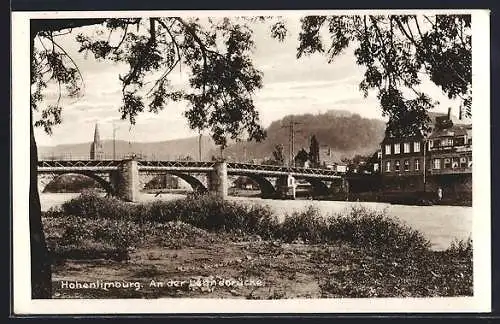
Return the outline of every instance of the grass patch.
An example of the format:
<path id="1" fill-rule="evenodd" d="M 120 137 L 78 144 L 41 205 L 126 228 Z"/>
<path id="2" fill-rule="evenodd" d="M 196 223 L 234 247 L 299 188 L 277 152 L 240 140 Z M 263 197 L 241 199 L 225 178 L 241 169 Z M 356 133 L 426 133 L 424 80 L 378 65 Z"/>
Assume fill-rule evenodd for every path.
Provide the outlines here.
<path id="1" fill-rule="evenodd" d="M 151 224 L 163 224 L 171 222 L 182 222 L 210 232 L 236 233 L 243 235 L 257 235 L 266 240 L 280 240 L 286 242 L 324 243 L 341 242 L 365 248 L 383 254 L 422 253 L 430 249 L 430 243 L 423 234 L 386 215 L 385 211 L 370 210 L 361 206 L 354 206 L 342 213 L 324 217 L 313 206 L 286 216 L 283 222 L 279 222 L 268 206 L 256 205 L 247 205 L 210 196 L 200 196 L 170 201 L 159 201 L 137 204 L 126 203 L 115 198 L 102 197 L 91 192 L 87 192 L 61 205 L 60 209 L 51 209 L 46 215 L 53 217 L 66 217 L 70 215 L 75 217 L 66 229 L 63 240 L 78 239 L 92 236 L 93 239 L 101 240 L 120 247 L 126 247 L 134 244 L 136 239 L 143 234 L 145 226 L 151 228 Z M 458 245 L 455 249 L 463 250 L 465 248 Z M 87 228 L 97 228 L 89 233 Z M 138 224 L 143 224 L 142 233 Z"/>
<path id="2" fill-rule="evenodd" d="M 242 204 L 232 201 L 225 201 L 211 196 L 191 197 L 184 199 L 133 204 L 87 192 L 45 213 L 43 219 L 49 247 L 56 259 L 93 259 L 100 258 L 121 261 L 129 260 L 130 252 L 145 246 L 151 246 L 179 250 L 194 246 L 202 250 L 226 240 L 234 242 L 247 241 L 253 246 L 254 258 L 239 257 L 245 262 L 244 271 L 260 275 L 276 270 L 272 266 L 285 252 L 286 246 L 296 246 L 288 243 L 304 243 L 307 249 L 319 249 L 310 256 L 302 256 L 301 262 L 315 264 L 307 267 L 295 264 L 295 258 L 303 254 L 298 250 L 284 257 L 285 269 L 316 272 L 323 297 L 457 296 L 472 295 L 472 241 L 456 241 L 445 251 L 431 251 L 430 244 L 423 234 L 386 215 L 385 211 L 374 211 L 361 206 L 355 206 L 340 213 L 326 217 L 312 206 L 286 216 L 281 223 L 268 206 Z M 152 261 L 159 259 L 155 255 L 149 256 Z M 260 260 L 257 255 L 266 257 Z"/>

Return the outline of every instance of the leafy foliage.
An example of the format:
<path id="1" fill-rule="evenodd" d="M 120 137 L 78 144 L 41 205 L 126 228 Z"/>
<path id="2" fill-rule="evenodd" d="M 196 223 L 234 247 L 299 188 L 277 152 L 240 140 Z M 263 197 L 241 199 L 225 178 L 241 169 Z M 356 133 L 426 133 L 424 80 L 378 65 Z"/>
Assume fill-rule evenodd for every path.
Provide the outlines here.
<path id="1" fill-rule="evenodd" d="M 252 57 L 254 45 L 251 24 L 260 21 L 275 20 L 270 29 L 271 37 L 283 41 L 288 34 L 286 23 L 279 17 L 255 17 L 207 18 L 154 17 L 146 19 L 138 18 L 114 19 L 92 19 L 75 22 L 65 20 L 45 22 L 35 34 L 43 50 L 33 50 L 32 71 L 32 108 L 36 110 L 48 82 L 55 81 L 60 87 L 65 85 L 68 95 L 79 96 L 83 81 L 77 65 L 56 40 L 59 34 L 71 27 L 100 24 L 104 27 L 92 36 L 80 34 L 75 38 L 80 45 L 80 52 L 92 53 L 96 59 L 127 63 L 129 71 L 120 78 L 123 93 L 122 118 L 134 123 L 137 114 L 147 109 L 156 112 L 164 108 L 171 101 L 185 100 L 189 105 L 185 113 L 191 128 L 199 130 L 209 130 L 216 143 L 224 148 L 229 139 L 263 140 L 266 134 L 259 122 L 259 115 L 253 103 L 253 94 L 262 87 L 262 73 L 253 66 Z M 436 104 L 419 86 L 422 81 L 421 75 L 425 74 L 451 98 L 460 98 L 467 116 L 471 116 L 471 15 L 397 15 L 383 16 L 365 15 L 349 16 L 334 16 L 303 16 L 297 51 L 297 58 L 315 53 L 324 53 L 330 62 L 349 47 L 354 45 L 357 64 L 366 67 L 360 90 L 367 96 L 369 90 L 376 89 L 383 115 L 389 116 L 388 130 L 396 135 L 425 133 L 426 112 Z M 53 126 L 61 122 L 61 108 L 58 99 L 57 103 L 42 110 L 42 118 L 35 123 L 50 133 Z M 169 82 L 170 73 L 182 64 L 190 69 L 189 89 L 174 89 Z M 112 33 L 122 33 L 118 41 L 110 41 Z M 329 42 L 322 39 L 326 31 Z"/>
<path id="2" fill-rule="evenodd" d="M 305 162 L 309 160 L 309 153 L 303 148 L 299 150 L 299 152 L 295 155 L 294 160 L 294 162 L 296 166 L 304 166 Z"/>
<path id="3" fill-rule="evenodd" d="M 325 53 L 330 62 L 352 44 L 357 64 L 365 67 L 364 77 L 359 86 L 366 97 L 369 90 L 376 89 L 382 112 L 389 117 L 388 130 L 397 136 L 419 134 L 426 131 L 425 124 L 428 118 L 426 112 L 437 103 L 417 87 L 421 84 L 421 74 L 425 74 L 452 99 L 457 98 L 461 99 L 467 117 L 471 115 L 472 78 L 471 67 L 471 15 L 437 15 L 433 16 L 399 15 L 382 16 L 366 15 L 358 16 L 307 16 L 302 19 L 302 30 L 299 36 L 298 58 L 315 53 Z M 321 38 L 323 29 L 327 29 L 330 41 L 327 45 Z"/>
<path id="4" fill-rule="evenodd" d="M 320 160 L 319 143 L 314 134 L 311 138 L 309 150 L 309 159 L 311 162 L 311 166 L 314 167 L 319 167 L 320 165 Z"/>
<path id="5" fill-rule="evenodd" d="M 253 66 L 251 56 L 254 46 L 252 31 L 247 24 L 252 20 L 239 17 L 203 20 L 196 18 L 166 17 L 138 18 L 116 19 L 95 19 L 79 21 L 78 26 L 101 25 L 94 35 L 79 33 L 75 39 L 80 44 L 79 52 L 92 55 L 97 59 L 128 64 L 128 72 L 119 76 L 122 86 L 122 105 L 120 109 L 122 119 L 128 119 L 134 125 L 138 114 L 146 110 L 157 112 L 167 106 L 170 101 L 186 101 L 189 105 L 185 113 L 190 127 L 200 131 L 209 130 L 215 142 L 223 148 L 227 145 L 227 140 L 243 138 L 260 141 L 266 136 L 260 124 L 259 115 L 253 103 L 253 94 L 262 87 L 262 73 Z M 59 86 L 65 85 L 70 95 L 79 96 L 83 80 L 77 66 L 65 50 L 56 41 L 58 35 L 75 25 L 74 21 L 50 20 L 38 24 L 39 29 L 34 31 L 38 46 L 44 47 L 42 52 L 33 47 L 32 74 L 32 109 L 37 110 L 48 83 L 55 81 Z M 42 110 L 41 117 L 34 125 L 44 127 L 49 134 L 54 126 L 61 122 L 61 105 L 58 99 L 56 106 L 50 106 Z M 182 65 L 187 66 L 190 72 L 189 89 L 174 89 L 168 79 L 172 71 Z M 283 28 L 274 28 L 272 34 L 279 38 Z M 116 42 L 111 37 L 113 33 L 121 35 Z"/>
<path id="6" fill-rule="evenodd" d="M 262 161 L 262 164 L 271 165 L 285 165 L 285 163 L 284 148 L 282 144 L 276 144 L 272 153 L 273 158 Z"/>

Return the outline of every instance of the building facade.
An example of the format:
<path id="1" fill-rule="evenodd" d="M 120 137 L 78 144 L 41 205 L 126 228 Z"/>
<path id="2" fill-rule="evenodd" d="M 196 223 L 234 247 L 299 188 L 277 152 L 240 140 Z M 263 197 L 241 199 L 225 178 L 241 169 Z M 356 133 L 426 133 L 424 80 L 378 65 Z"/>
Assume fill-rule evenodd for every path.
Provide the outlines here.
<path id="1" fill-rule="evenodd" d="M 100 139 L 99 128 L 97 122 L 95 126 L 94 137 L 92 144 L 91 142 L 90 151 L 90 159 L 93 160 L 100 160 L 104 159 L 104 154 L 103 145 Z"/>
<path id="2" fill-rule="evenodd" d="M 406 137 L 402 138 L 387 136 L 381 144 L 381 150 L 380 169 L 382 177 L 382 189 L 388 191 L 427 191 L 432 192 L 440 189 L 447 195 L 468 197 L 472 195 L 472 124 L 458 124 L 449 114 L 431 115 L 430 132 L 426 138 L 420 136 Z"/>

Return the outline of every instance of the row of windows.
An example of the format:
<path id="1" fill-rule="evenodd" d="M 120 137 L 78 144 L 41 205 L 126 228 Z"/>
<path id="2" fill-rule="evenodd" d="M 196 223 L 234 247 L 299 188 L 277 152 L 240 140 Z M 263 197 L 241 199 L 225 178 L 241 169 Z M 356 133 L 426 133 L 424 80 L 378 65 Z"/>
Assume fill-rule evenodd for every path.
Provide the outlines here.
<path id="1" fill-rule="evenodd" d="M 442 159 L 438 158 L 433 159 L 432 165 L 433 169 L 442 169 L 440 168 L 446 169 L 453 168 L 451 169 L 460 168 L 458 167 L 463 168 L 472 167 L 472 158 L 467 159 L 467 157 L 456 157 L 452 158 L 446 158 Z"/>
<path id="2" fill-rule="evenodd" d="M 432 148 L 433 147 L 443 147 L 458 146 L 462 146 L 468 143 L 468 141 L 467 136 L 461 136 L 453 138 L 449 137 L 440 139 L 430 140 L 428 145 Z"/>
<path id="3" fill-rule="evenodd" d="M 406 171 L 410 171 L 410 159 L 409 161 L 408 159 L 403 161 L 403 170 Z M 399 160 L 396 160 L 395 159 L 393 169 L 394 167 L 394 171 L 399 172 L 401 169 L 401 165 Z M 414 162 L 414 171 L 419 171 L 420 169 L 420 165 L 421 161 L 419 159 L 415 159 Z M 392 171 L 391 167 L 391 161 L 386 161 L 385 166 L 385 170 L 386 172 L 390 172 Z"/>
<path id="4" fill-rule="evenodd" d="M 429 147 L 431 148 L 441 147 L 460 146 L 467 144 L 467 136 L 461 136 L 454 138 L 449 137 L 441 139 L 429 140 Z M 416 153 L 421 151 L 421 143 L 419 142 L 402 142 L 403 153 L 411 153 L 411 144 L 413 143 L 413 152 Z M 392 144 L 385 144 L 385 155 L 396 154 L 401 154 L 401 143 L 395 143 L 392 151 Z"/>
<path id="5" fill-rule="evenodd" d="M 465 157 L 455 158 L 443 158 L 445 159 L 436 158 L 432 160 L 432 169 L 447 169 L 464 168 L 468 168 L 472 167 L 472 157 L 467 158 Z M 388 172 L 394 171 L 397 172 L 401 171 L 401 164 L 399 160 L 395 160 L 393 166 L 391 165 L 391 161 L 386 161 L 385 166 L 385 171 Z M 420 159 L 415 159 L 413 163 L 414 166 L 413 171 L 420 171 L 421 163 Z M 410 171 L 410 159 L 403 160 L 403 171 Z"/>
<path id="6" fill-rule="evenodd" d="M 411 146 L 411 142 L 407 142 L 403 143 L 403 153 L 410 153 Z M 413 142 L 413 152 L 420 152 L 421 147 L 421 143 L 419 142 Z M 401 147 L 400 143 L 395 143 L 394 145 L 394 149 L 393 154 L 400 154 L 401 152 Z M 385 147 L 385 155 L 390 155 L 391 153 L 391 144 L 386 144 Z"/>

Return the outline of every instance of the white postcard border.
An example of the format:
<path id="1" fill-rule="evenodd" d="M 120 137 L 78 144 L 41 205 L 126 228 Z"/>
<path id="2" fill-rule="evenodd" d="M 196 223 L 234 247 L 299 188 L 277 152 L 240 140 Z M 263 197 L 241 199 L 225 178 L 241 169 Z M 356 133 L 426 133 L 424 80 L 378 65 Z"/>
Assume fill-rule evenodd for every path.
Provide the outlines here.
<path id="1" fill-rule="evenodd" d="M 473 136 L 474 140 L 473 161 L 473 197 L 474 297 L 432 298 L 305 299 L 273 300 L 191 299 L 187 298 L 163 299 L 131 299 L 111 300 L 105 299 L 81 300 L 31 300 L 29 244 L 29 146 L 29 74 L 29 18 L 137 17 L 141 16 L 248 15 L 360 14 L 367 10 L 326 10 L 284 11 L 246 11 L 242 12 L 228 11 L 129 11 L 107 12 L 12 12 L 12 104 L 13 216 L 13 291 L 14 313 L 19 314 L 84 314 L 153 313 L 316 313 L 340 313 L 355 312 L 359 313 L 442 312 L 491 312 L 491 255 L 490 140 L 490 83 L 490 60 L 489 11 L 485 10 L 369 10 L 380 14 L 437 13 L 471 13 L 473 34 L 472 40 L 473 48 L 472 64 L 473 74 Z"/>

